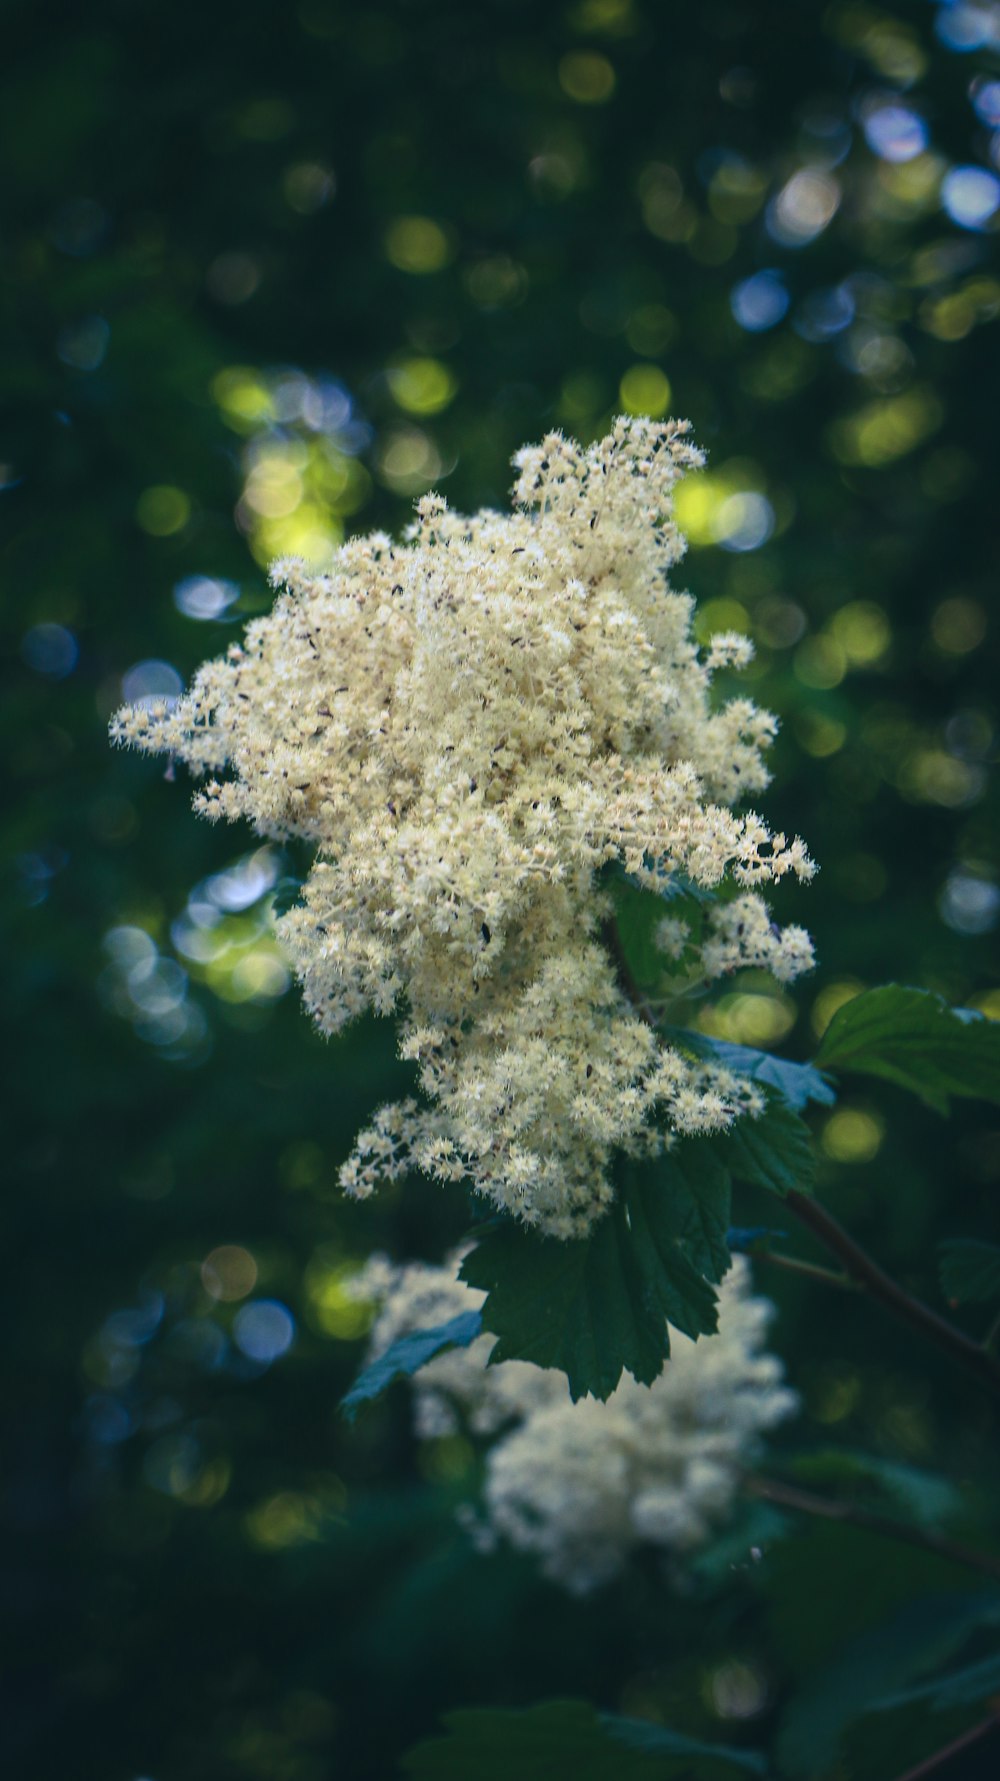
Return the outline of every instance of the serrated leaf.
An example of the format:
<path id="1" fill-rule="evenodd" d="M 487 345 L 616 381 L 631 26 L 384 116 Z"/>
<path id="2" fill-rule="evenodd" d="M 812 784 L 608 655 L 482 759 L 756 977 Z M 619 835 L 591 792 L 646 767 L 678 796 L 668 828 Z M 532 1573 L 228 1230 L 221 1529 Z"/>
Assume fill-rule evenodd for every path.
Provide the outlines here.
<path id="1" fill-rule="evenodd" d="M 815 1178 L 815 1156 L 811 1135 L 805 1123 L 774 1090 L 768 1090 L 766 1108 L 757 1118 L 741 1115 L 726 1131 L 701 1142 L 710 1144 L 733 1177 L 783 1197 L 793 1190 L 808 1194 L 812 1192 Z"/>
<path id="2" fill-rule="evenodd" d="M 426 1330 L 411 1332 L 397 1340 L 359 1374 L 350 1390 L 341 1401 L 340 1410 L 352 1421 L 361 1404 L 374 1399 L 398 1377 L 411 1376 L 444 1348 L 469 1346 L 482 1332 L 482 1316 L 478 1310 L 459 1314 L 442 1324 Z"/>
<path id="3" fill-rule="evenodd" d="M 461 1277 L 489 1294 L 482 1313 L 484 1328 L 499 1337 L 490 1362 L 519 1358 L 566 1372 L 573 1400 L 589 1394 L 606 1400 L 626 1370 L 642 1384 L 657 1378 L 669 1353 L 668 1323 L 692 1338 L 717 1329 L 714 1287 L 728 1268 L 729 1181 L 726 1172 L 703 1139 L 676 1143 L 667 1156 L 643 1163 L 621 1158 L 616 1169 L 617 1196 L 614 1205 L 586 1239 L 564 1240 L 539 1235 L 508 1219 L 494 1226 L 463 1261 Z"/>
<path id="4" fill-rule="evenodd" d="M 753 1752 L 705 1744 L 659 1726 L 600 1713 L 584 1701 L 556 1700 L 523 1709 L 464 1709 L 444 1715 L 445 1735 L 419 1744 L 402 1759 L 403 1771 L 421 1781 L 515 1781 L 554 1781 L 555 1777 L 572 1776 L 574 1781 L 672 1781 L 685 1775 L 703 1781 L 731 1775 L 733 1768 L 756 1776 L 765 1772 L 763 1757 Z"/>
<path id="5" fill-rule="evenodd" d="M 810 1102 L 831 1106 L 836 1100 L 836 1091 L 813 1064 L 793 1062 L 764 1051 L 717 1039 L 690 1029 L 661 1027 L 660 1032 L 671 1042 L 699 1056 L 709 1058 L 739 1075 L 751 1078 L 765 1086 L 774 1088 L 793 1111 L 800 1112 Z"/>
<path id="6" fill-rule="evenodd" d="M 975 1303 L 1000 1300 L 1000 1247 L 972 1239 L 951 1239 L 941 1244 L 939 1265 L 942 1288 L 947 1299 L 954 1304 Z"/>
<path id="7" fill-rule="evenodd" d="M 671 1209 L 660 1214 L 658 1224 L 664 1228 L 669 1217 L 678 1242 L 699 1273 L 717 1284 L 729 1269 L 731 1258 L 727 1237 L 731 1207 L 731 1187 L 726 1168 L 701 1139 L 675 1141 L 665 1158 L 655 1164 L 633 1165 L 632 1186 L 626 1185 L 626 1197 L 637 1192 L 646 1171 L 651 1169 L 663 1171 L 665 1190 L 670 1197 Z M 659 1191 L 654 1183 L 646 1190 L 655 1202 Z"/>
<path id="8" fill-rule="evenodd" d="M 841 1733 L 850 1723 L 930 1669 L 952 1657 L 976 1629 L 1000 1624 L 1000 1596 L 992 1590 L 973 1593 L 924 1597 L 910 1602 L 888 1621 L 847 1644 L 834 1659 L 816 1671 L 814 1677 L 792 1701 L 783 1718 L 776 1748 L 782 1767 L 793 1777 L 822 1774 L 835 1764 Z"/>
<path id="9" fill-rule="evenodd" d="M 950 1095 L 981 1098 L 1000 1104 L 1000 1025 L 970 1010 L 951 1008 L 940 996 L 928 991 L 893 984 L 859 994 L 839 1009 L 826 1029 L 815 1061 L 821 1068 L 870 1074 L 892 1082 L 916 1094 L 937 1111 L 947 1113 Z"/>
<path id="10" fill-rule="evenodd" d="M 938 1675 L 917 1687 L 876 1701 L 870 1711 L 888 1711 L 911 1705 L 925 1704 L 933 1711 L 945 1711 L 983 1701 L 1000 1692 L 1000 1652 L 996 1652 L 974 1663 L 943 1675 Z"/>

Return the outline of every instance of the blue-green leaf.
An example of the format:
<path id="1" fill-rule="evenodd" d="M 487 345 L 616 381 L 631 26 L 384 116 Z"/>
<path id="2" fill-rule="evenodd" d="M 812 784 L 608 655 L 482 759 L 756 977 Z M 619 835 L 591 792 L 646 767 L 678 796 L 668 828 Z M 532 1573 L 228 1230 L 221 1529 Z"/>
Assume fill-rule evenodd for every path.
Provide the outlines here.
<path id="1" fill-rule="evenodd" d="M 398 1377 L 412 1375 L 446 1347 L 468 1347 L 482 1332 L 482 1317 L 480 1311 L 467 1311 L 431 1329 L 412 1332 L 398 1339 L 359 1374 L 350 1390 L 342 1399 L 340 1408 L 351 1421 L 361 1404 L 375 1398 Z"/>
<path id="2" fill-rule="evenodd" d="M 789 1232 L 785 1230 L 763 1225 L 749 1227 L 731 1226 L 726 1234 L 726 1241 L 732 1254 L 749 1254 L 759 1247 L 769 1249 L 774 1241 L 781 1241 L 787 1238 Z"/>
<path id="3" fill-rule="evenodd" d="M 699 884 L 683 873 L 674 872 L 662 875 L 656 889 L 657 896 L 663 900 L 670 902 L 689 897 L 695 903 L 708 907 L 721 900 L 718 887 L 707 887 Z"/>
<path id="4" fill-rule="evenodd" d="M 814 1065 L 790 1061 L 761 1050 L 710 1037 L 689 1029 L 664 1027 L 659 1030 L 671 1042 L 699 1056 L 710 1058 L 741 1076 L 746 1076 L 776 1090 L 793 1110 L 800 1113 L 809 1102 L 832 1106 L 836 1099 L 835 1090 Z"/>
<path id="5" fill-rule="evenodd" d="M 693 1760 L 697 1765 L 695 1773 L 702 1773 L 705 1763 L 734 1766 L 748 1773 L 759 1775 L 764 1773 L 766 1765 L 763 1755 L 753 1751 L 733 1749 L 693 1739 L 661 1725 L 625 1717 L 601 1713 L 597 1716 L 602 1729 L 616 1742 L 645 1756 L 685 1758 L 684 1772 Z"/>

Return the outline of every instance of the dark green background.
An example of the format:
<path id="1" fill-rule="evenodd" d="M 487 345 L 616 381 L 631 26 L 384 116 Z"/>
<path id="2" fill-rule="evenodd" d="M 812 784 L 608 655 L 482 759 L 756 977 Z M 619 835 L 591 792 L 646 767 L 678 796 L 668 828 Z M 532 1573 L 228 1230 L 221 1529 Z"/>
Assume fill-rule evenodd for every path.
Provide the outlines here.
<path id="1" fill-rule="evenodd" d="M 192 969 L 188 995 L 204 1034 L 189 1050 L 142 1037 L 101 946 L 109 928 L 139 924 L 172 960 L 171 928 L 195 885 L 254 848 L 252 836 L 200 826 L 159 765 L 110 752 L 105 727 L 131 664 L 156 658 L 185 676 L 268 600 L 259 534 L 234 520 L 254 450 L 318 442 L 301 421 L 232 425 L 219 391 L 273 389 L 290 369 L 337 380 L 355 404 L 348 528 L 402 527 L 410 506 L 392 450 L 402 428 L 455 506 L 503 503 L 512 451 L 556 424 L 591 437 L 620 405 L 619 383 L 634 365 L 659 365 L 711 460 L 772 500 L 776 534 L 757 551 L 694 548 L 681 575 L 702 602 L 737 602 L 760 644 L 752 694 L 783 717 L 767 820 L 804 833 L 823 870 L 813 887 L 776 900 L 814 933 L 821 966 L 798 991 L 789 1054 L 808 1055 L 825 988 L 901 978 L 968 1004 L 991 989 L 996 839 L 986 788 L 994 745 L 998 280 L 991 229 L 964 229 L 940 208 L 936 189 L 949 164 L 990 164 L 991 141 L 968 90 L 997 60 L 934 34 L 948 8 L 770 3 L 391 4 L 201 5 L 98 1 L 67 16 L 37 3 L 5 6 L 2 518 L 6 1065 L 4 1590 L 10 1630 L 1 1719 L 13 1775 L 92 1781 L 303 1781 L 391 1775 L 399 1752 L 453 1706 L 572 1693 L 700 1735 L 762 1746 L 798 1678 L 852 1632 L 924 1586 L 966 1588 L 966 1575 L 849 1529 L 800 1531 L 753 1562 L 746 1538 L 706 1576 L 665 1580 L 651 1561 L 584 1605 L 560 1596 L 517 1559 L 475 1557 L 451 1519 L 475 1472 L 465 1448 L 415 1453 L 402 1391 L 347 1428 L 335 1410 L 362 1352 L 316 1317 L 316 1286 L 374 1247 L 438 1257 L 466 1226 L 464 1203 L 418 1181 L 362 1210 L 341 1202 L 334 1177 L 360 1119 L 406 1080 L 387 1025 L 365 1024 L 331 1045 L 314 1036 L 294 997 L 227 1001 Z M 986 1405 L 874 1309 L 772 1275 L 778 1344 L 806 1404 L 789 1446 L 843 1445 L 947 1472 L 976 1498 L 988 1485 Z M 851 1163 L 828 1135 L 820 1190 L 888 1265 L 940 1306 L 933 1246 L 946 1235 L 995 1236 L 1000 1130 L 974 1108 L 949 1125 L 889 1092 L 849 1102 L 885 1125 L 876 1153 Z M 243 1245 L 298 1326 L 292 1351 L 252 1378 L 222 1342 L 235 1310 L 205 1296 L 198 1266 L 217 1244 Z M 970 1714 L 867 1723 L 839 1772 L 876 1781 L 944 1741 Z M 841 198 L 830 224 L 799 245 L 773 237 L 773 202 L 796 170 L 823 157 Z M 860 126 L 874 93 L 920 112 L 940 165 L 880 162 Z M 763 333 L 738 326 L 729 293 L 762 267 L 785 278 L 789 312 Z M 843 671 L 830 618 L 857 601 L 884 614 L 885 651 Z M 455 394 L 430 418 L 400 410 L 398 367 L 414 358 L 445 367 Z M 185 617 L 171 590 L 192 575 L 230 578 L 242 593 L 221 622 Z M 397 218 L 429 218 L 444 264 L 422 272 L 399 267 Z M 808 339 L 811 298 L 848 280 L 856 319 L 828 340 Z M 161 1328 L 140 1348 L 107 1319 L 163 1294 Z M 750 1717 L 726 1717 L 720 1671 L 738 1662 L 757 1678 Z M 186 497 L 187 521 L 167 532 L 145 492 L 166 487 Z M 747 1197 L 741 1221 L 774 1220 Z"/>

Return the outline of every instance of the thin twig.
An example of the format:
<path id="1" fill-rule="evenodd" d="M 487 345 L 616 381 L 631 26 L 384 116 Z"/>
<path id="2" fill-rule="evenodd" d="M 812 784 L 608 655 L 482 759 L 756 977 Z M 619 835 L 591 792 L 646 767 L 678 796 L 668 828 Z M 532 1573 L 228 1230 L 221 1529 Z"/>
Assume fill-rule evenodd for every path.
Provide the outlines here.
<path id="1" fill-rule="evenodd" d="M 846 1272 L 866 1293 L 945 1350 L 992 1391 L 1000 1393 L 1000 1361 L 928 1306 L 907 1292 L 883 1270 L 865 1250 L 861 1248 L 832 1215 L 815 1200 L 795 1189 L 786 1196 L 785 1205 L 842 1264 Z"/>
<path id="2" fill-rule="evenodd" d="M 761 1262 L 845 1291 L 856 1292 L 860 1290 L 859 1283 L 845 1272 L 829 1269 L 763 1246 L 754 1245 L 748 1250 L 755 1262 Z"/>
<path id="3" fill-rule="evenodd" d="M 828 1520 L 849 1523 L 931 1552 L 985 1575 L 1000 1579 L 1000 1557 L 986 1553 L 943 1535 L 839 1499 L 829 1498 L 777 1479 L 751 1474 L 744 1479 L 745 1489 L 753 1496 L 796 1511 Z"/>
<path id="4" fill-rule="evenodd" d="M 794 1189 L 786 1195 L 784 1204 L 842 1264 L 848 1276 L 866 1293 L 945 1350 L 990 1390 L 1000 1395 L 1000 1361 L 985 1344 L 976 1343 L 931 1308 L 901 1288 L 817 1201 Z M 615 921 L 610 918 L 602 925 L 602 937 L 614 960 L 620 986 L 646 1024 L 655 1029 L 659 1021 L 630 971 Z"/>
<path id="5" fill-rule="evenodd" d="M 619 985 L 642 1020 L 653 1029 L 660 1024 L 652 1005 L 635 980 L 627 961 L 617 924 L 613 917 L 609 917 L 601 925 L 601 937 L 613 959 Z"/>
<path id="6" fill-rule="evenodd" d="M 924 1777 L 931 1775 L 954 1756 L 971 1747 L 1000 1726 L 1000 1717 L 993 1713 L 988 1719 L 980 1722 L 897 1778 L 897 1781 L 924 1781 Z"/>

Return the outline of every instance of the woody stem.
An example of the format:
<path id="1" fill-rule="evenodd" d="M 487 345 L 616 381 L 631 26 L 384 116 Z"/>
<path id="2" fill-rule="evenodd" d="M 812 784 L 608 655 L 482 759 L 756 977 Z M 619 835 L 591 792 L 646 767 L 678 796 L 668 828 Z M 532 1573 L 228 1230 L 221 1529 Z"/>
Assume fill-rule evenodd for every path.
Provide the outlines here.
<path id="1" fill-rule="evenodd" d="M 846 1232 L 836 1219 L 815 1200 L 795 1189 L 786 1194 L 784 1205 L 841 1264 L 847 1277 L 868 1295 L 950 1355 L 988 1389 L 1000 1395 L 1000 1362 L 989 1346 L 975 1342 L 947 1320 L 905 1290 Z M 658 1023 L 654 1012 L 631 972 L 614 919 L 609 919 L 602 926 L 602 937 L 614 961 L 619 984 L 642 1020 L 655 1030 Z"/>
<path id="2" fill-rule="evenodd" d="M 881 1268 L 824 1207 L 797 1189 L 786 1195 L 785 1205 L 827 1250 L 840 1261 L 847 1275 L 871 1297 L 945 1351 L 991 1391 L 1000 1393 L 1000 1363 L 994 1356 L 923 1302 L 907 1292 Z"/>
<path id="3" fill-rule="evenodd" d="M 762 1500 L 802 1513 L 824 1519 L 852 1524 L 934 1553 L 987 1576 L 1000 1579 L 1000 1557 L 983 1552 L 928 1529 L 921 1528 L 858 1505 L 823 1496 L 778 1479 L 752 1474 L 744 1478 L 744 1486 L 748 1493 Z"/>

